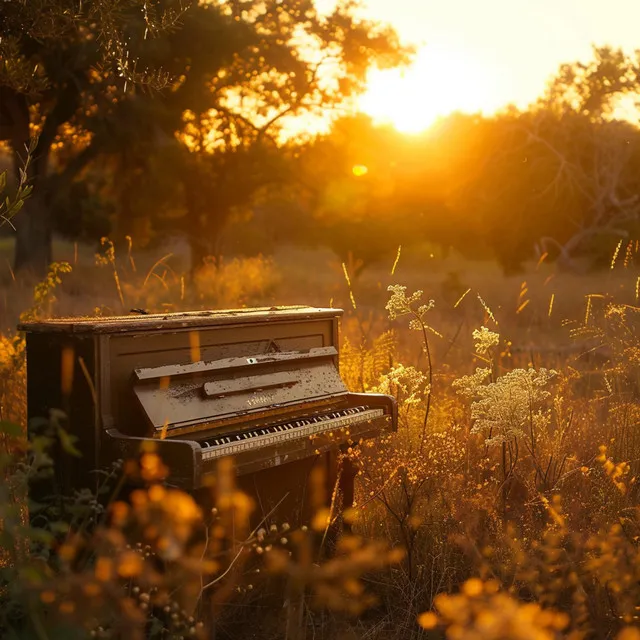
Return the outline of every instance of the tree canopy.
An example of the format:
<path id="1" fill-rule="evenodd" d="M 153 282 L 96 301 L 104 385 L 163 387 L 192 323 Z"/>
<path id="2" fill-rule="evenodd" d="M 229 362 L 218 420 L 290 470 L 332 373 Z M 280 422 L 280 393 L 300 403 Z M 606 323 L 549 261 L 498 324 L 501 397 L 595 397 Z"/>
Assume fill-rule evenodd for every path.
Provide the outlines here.
<path id="1" fill-rule="evenodd" d="M 619 116 L 633 117 L 633 111 L 623 109 L 640 94 L 640 52 L 629 55 L 610 47 L 594 48 L 593 60 L 563 65 L 549 83 L 548 91 L 525 111 L 509 108 L 491 117 L 457 114 L 442 119 L 423 135 L 411 137 L 363 124 L 364 120 L 342 121 L 312 153 L 324 148 L 324 161 L 317 159 L 311 165 L 324 182 L 324 192 L 316 207 L 316 216 L 323 220 L 327 244 L 344 257 L 349 249 L 367 261 L 394 252 L 398 245 L 425 241 L 454 247 L 468 256 L 493 255 L 508 273 L 518 271 L 525 261 L 546 253 L 566 266 L 574 266 L 576 259 L 588 256 L 592 264 L 608 263 L 618 242 L 637 238 L 640 207 L 640 131 L 636 124 Z M 350 167 L 359 163 L 371 165 L 366 175 L 354 180 Z M 316 167 L 328 167 L 324 174 Z"/>
<path id="2" fill-rule="evenodd" d="M 1 50 L 2 138 L 8 141 L 17 160 L 32 134 L 40 135 L 29 175 L 36 189 L 19 222 L 15 266 L 43 270 L 51 259 L 54 201 L 64 199 L 75 179 L 92 163 L 106 155 L 118 160 L 122 204 L 136 188 L 136 176 L 144 174 L 154 153 L 180 144 L 174 179 L 182 183 L 191 234 L 198 239 L 213 232 L 232 204 L 220 197 L 218 210 L 203 211 L 201 203 L 217 201 L 218 191 L 203 194 L 215 181 L 194 183 L 193 176 L 208 177 L 219 163 L 203 152 L 224 153 L 241 172 L 247 170 L 238 159 L 249 157 L 247 147 L 279 143 L 288 118 L 325 111 L 343 102 L 362 88 L 367 68 L 374 63 L 380 66 L 402 63 L 408 55 L 391 29 L 358 18 L 353 3 L 340 2 L 329 16 L 318 13 L 312 0 L 266 0 L 205 2 L 164 0 L 152 4 L 141 0 L 84 0 L 41 0 L 32 4 L 12 0 L 0 6 L 0 18 L 8 27 Z M 194 168 L 193 150 L 209 166 Z"/>
<path id="3" fill-rule="evenodd" d="M 187 237 L 194 271 L 209 257 L 221 254 L 228 221 L 254 216 L 253 236 L 330 246 L 342 260 L 363 266 L 395 254 L 398 246 L 428 242 L 472 256 L 494 256 L 508 273 L 519 270 L 525 260 L 546 253 L 569 267 L 586 254 L 595 262 L 606 260 L 618 242 L 636 237 L 640 207 L 640 132 L 630 119 L 640 84 L 640 55 L 606 47 L 594 48 L 592 60 L 562 65 L 543 96 L 526 110 L 509 108 L 490 117 L 453 113 L 419 136 L 405 136 L 389 127 L 375 126 L 366 115 L 345 115 L 350 98 L 363 89 L 368 67 L 403 64 L 411 55 L 389 28 L 360 19 L 356 4 L 340 2 L 330 14 L 318 13 L 312 0 L 159 1 L 152 4 L 139 0 L 38 0 L 29 4 L 13 0 L 0 4 L 0 17 L 9 26 L 0 44 L 0 137 L 9 142 L 18 167 L 32 138 L 38 136 L 25 179 L 35 188 L 17 221 L 16 268 L 44 269 L 50 260 L 52 231 L 59 230 L 75 237 L 96 238 L 107 232 L 136 238 L 137 244 L 177 232 Z M 316 125 L 335 115 L 330 131 L 315 136 Z"/>

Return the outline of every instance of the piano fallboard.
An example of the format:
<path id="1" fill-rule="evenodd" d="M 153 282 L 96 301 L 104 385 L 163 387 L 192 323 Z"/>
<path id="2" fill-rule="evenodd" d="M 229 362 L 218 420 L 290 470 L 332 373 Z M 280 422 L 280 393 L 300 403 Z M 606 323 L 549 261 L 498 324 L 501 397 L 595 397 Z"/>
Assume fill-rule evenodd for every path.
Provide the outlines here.
<path id="1" fill-rule="evenodd" d="M 277 416 L 293 412 L 312 411 L 314 407 L 336 405 L 348 392 L 334 363 L 338 353 L 334 346 L 303 350 L 232 358 L 208 362 L 200 361 L 185 365 L 138 369 L 134 371 L 133 390 L 154 437 L 192 436 L 199 439 L 204 432 L 214 429 L 232 431 L 242 425 L 251 426 L 256 420 L 264 422 L 271 416 Z"/>

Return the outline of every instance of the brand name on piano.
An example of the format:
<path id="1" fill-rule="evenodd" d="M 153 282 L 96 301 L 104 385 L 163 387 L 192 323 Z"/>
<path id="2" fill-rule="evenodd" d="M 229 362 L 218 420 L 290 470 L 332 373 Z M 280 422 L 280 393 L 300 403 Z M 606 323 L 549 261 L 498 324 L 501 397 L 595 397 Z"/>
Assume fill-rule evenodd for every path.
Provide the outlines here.
<path id="1" fill-rule="evenodd" d="M 264 393 L 255 395 L 246 401 L 249 406 L 263 405 L 267 403 L 274 397 L 274 393 Z"/>

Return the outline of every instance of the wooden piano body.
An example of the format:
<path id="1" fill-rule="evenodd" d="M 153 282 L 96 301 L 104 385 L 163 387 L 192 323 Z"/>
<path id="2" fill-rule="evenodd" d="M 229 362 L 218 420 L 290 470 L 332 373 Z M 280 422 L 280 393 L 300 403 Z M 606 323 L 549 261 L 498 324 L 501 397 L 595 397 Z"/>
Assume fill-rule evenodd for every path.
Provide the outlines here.
<path id="1" fill-rule="evenodd" d="M 254 495 L 264 511 L 281 499 L 284 490 L 289 496 L 281 511 L 290 518 L 303 517 L 308 473 L 314 464 L 325 464 L 332 482 L 335 454 L 339 447 L 397 428 L 396 407 L 391 396 L 349 393 L 340 377 L 338 333 L 341 310 L 304 307 L 271 308 L 178 313 L 107 318 L 57 319 L 20 325 L 27 339 L 28 418 L 46 417 L 51 409 L 61 409 L 68 416 L 68 429 L 76 438 L 82 458 L 64 461 L 59 479 L 68 490 L 96 485 L 94 469 L 105 468 L 115 459 L 137 457 L 142 443 L 151 439 L 169 469 L 168 484 L 195 491 L 209 485 L 221 457 L 232 456 L 241 488 Z"/>

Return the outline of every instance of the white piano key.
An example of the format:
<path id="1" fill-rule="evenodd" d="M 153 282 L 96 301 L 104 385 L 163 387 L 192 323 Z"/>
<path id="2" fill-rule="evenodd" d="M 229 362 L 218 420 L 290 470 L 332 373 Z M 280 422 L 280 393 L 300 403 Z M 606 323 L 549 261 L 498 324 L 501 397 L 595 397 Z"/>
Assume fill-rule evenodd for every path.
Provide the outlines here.
<path id="1" fill-rule="evenodd" d="M 235 437 L 239 440 L 242 436 L 242 444 L 230 444 L 232 437 L 225 437 L 204 443 L 202 457 L 206 460 L 231 455 L 238 452 L 261 448 L 283 442 L 320 434 L 369 420 L 384 415 L 384 411 L 380 409 L 368 409 L 364 407 L 356 407 L 332 414 L 340 417 L 334 418 L 330 415 L 318 416 L 293 423 L 274 425 L 251 432 L 245 432 Z M 306 423 L 299 427 L 295 425 L 301 422 Z"/>

